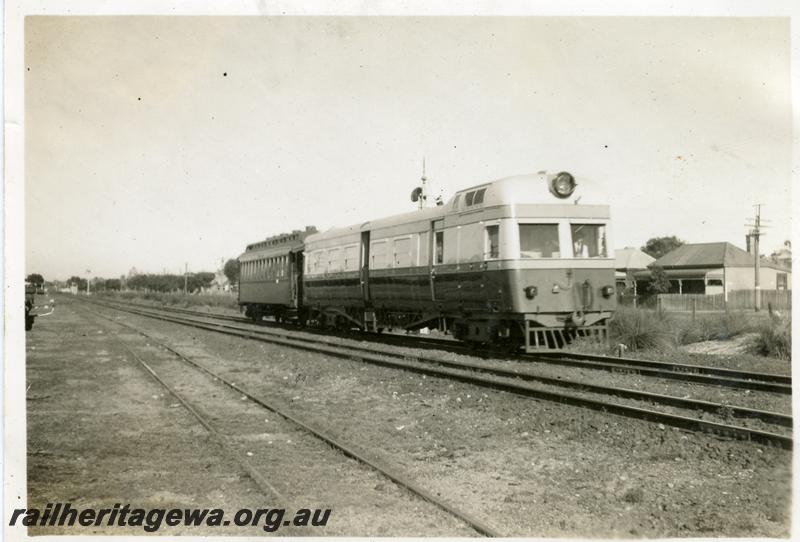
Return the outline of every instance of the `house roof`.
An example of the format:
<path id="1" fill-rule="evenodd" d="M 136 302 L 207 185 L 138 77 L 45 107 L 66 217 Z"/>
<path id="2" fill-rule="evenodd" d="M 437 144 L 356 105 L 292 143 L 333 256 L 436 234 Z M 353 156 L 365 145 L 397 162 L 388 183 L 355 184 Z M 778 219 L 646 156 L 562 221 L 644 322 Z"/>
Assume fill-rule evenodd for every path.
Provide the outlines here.
<path id="1" fill-rule="evenodd" d="M 655 258 L 634 247 L 625 247 L 624 249 L 615 249 L 615 269 L 646 269 L 651 263 L 655 261 Z"/>
<path id="2" fill-rule="evenodd" d="M 753 255 L 727 242 L 686 244 L 670 252 L 653 262 L 653 266 L 665 268 L 689 268 L 752 267 L 754 263 Z M 761 262 L 763 266 L 783 269 L 762 258 Z"/>

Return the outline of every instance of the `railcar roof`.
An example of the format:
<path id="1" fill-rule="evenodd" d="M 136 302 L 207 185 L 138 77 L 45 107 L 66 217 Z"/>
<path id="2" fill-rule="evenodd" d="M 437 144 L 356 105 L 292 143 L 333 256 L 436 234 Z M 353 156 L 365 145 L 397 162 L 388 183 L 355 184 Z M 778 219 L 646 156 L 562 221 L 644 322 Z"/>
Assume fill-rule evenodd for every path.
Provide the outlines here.
<path id="1" fill-rule="evenodd" d="M 557 173 L 558 171 L 510 176 L 479 184 L 457 191 L 444 207 L 452 208 L 454 199 L 458 198 L 463 206 L 464 195 L 472 191 L 487 187 L 484 197 L 483 207 L 498 205 L 522 204 L 608 204 L 608 198 L 601 186 L 589 179 L 572 174 L 576 180 L 576 188 L 572 195 L 566 198 L 558 198 L 550 192 L 547 175 Z"/>
<path id="2" fill-rule="evenodd" d="M 350 235 L 365 231 L 422 221 L 430 221 L 449 214 L 503 205 L 530 204 L 540 205 L 591 204 L 606 205 L 607 199 L 594 183 L 589 180 L 576 176 L 577 185 L 573 194 L 567 198 L 558 198 L 550 192 L 546 173 L 537 173 L 505 177 L 475 185 L 458 191 L 443 205 L 405 213 L 339 228 L 333 228 L 326 231 L 311 235 L 307 239 L 308 243 L 321 239 L 328 239 Z M 483 202 L 466 207 L 465 200 L 467 194 L 485 188 Z"/>

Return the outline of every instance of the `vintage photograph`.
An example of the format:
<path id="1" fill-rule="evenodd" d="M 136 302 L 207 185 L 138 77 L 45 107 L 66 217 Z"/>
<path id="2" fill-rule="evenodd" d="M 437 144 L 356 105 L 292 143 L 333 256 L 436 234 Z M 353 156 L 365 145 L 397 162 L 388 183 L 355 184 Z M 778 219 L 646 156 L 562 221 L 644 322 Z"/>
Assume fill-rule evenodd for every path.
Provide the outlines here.
<path id="1" fill-rule="evenodd" d="M 790 537 L 792 529 L 791 231 L 792 127 L 790 17 L 280 14 L 248 15 L 122 15 L 73 13 L 25 16 L 23 61 L 5 66 L 21 80 L 24 212 L 24 352 L 6 361 L 18 367 L 18 394 L 23 456 L 14 467 L 23 495 L 4 499 L 5 533 L 15 537 L 50 535 L 645 538 Z M 21 296 L 6 303 L 21 318 Z"/>

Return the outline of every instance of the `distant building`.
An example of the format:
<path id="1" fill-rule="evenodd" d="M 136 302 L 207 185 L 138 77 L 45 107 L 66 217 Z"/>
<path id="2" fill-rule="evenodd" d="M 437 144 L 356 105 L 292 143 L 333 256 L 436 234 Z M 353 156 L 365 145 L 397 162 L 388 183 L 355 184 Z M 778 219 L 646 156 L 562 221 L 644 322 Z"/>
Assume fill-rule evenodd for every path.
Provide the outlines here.
<path id="1" fill-rule="evenodd" d="M 771 254 L 770 259 L 771 260 L 778 265 L 785 268 L 790 269 L 792 268 L 792 262 L 791 241 L 786 240 L 782 248 L 776 251 Z"/>
<path id="2" fill-rule="evenodd" d="M 209 286 L 207 290 L 211 292 L 226 292 L 231 290 L 231 286 L 229 281 L 222 268 L 216 271 L 214 277 Z"/>
<path id="3" fill-rule="evenodd" d="M 648 279 L 643 280 L 639 278 L 639 284 L 637 285 L 636 273 L 646 272 L 649 265 L 656 259 L 635 247 L 626 247 L 624 248 L 615 250 L 616 288 L 618 293 L 623 293 L 635 296 L 645 291 L 643 289 Z"/>
<path id="4" fill-rule="evenodd" d="M 651 267 L 662 267 L 670 281 L 670 293 L 718 294 L 727 293 L 733 290 L 754 290 L 755 266 L 753 255 L 727 242 L 716 243 L 685 244 L 663 256 L 652 263 Z M 762 257 L 760 264 L 759 282 L 761 290 L 791 290 L 791 270 Z M 635 272 L 636 279 L 640 280 L 649 278 L 650 272 Z"/>

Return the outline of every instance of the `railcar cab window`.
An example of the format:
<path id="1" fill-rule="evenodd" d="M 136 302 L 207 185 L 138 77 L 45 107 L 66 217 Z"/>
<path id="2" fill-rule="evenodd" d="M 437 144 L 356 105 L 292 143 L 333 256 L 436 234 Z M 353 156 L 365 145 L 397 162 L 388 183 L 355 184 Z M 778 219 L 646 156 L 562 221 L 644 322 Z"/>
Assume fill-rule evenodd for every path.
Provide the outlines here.
<path id="1" fill-rule="evenodd" d="M 558 224 L 520 224 L 520 257 L 524 259 L 549 258 L 561 258 L 559 239 Z"/>
<path id="2" fill-rule="evenodd" d="M 485 246 L 484 259 L 496 259 L 500 257 L 499 240 L 499 225 L 489 225 L 485 227 Z"/>
<path id="3" fill-rule="evenodd" d="M 571 233 L 573 245 L 573 253 L 575 258 L 605 258 L 607 255 L 606 240 L 606 226 L 602 224 L 571 224 Z"/>
<path id="4" fill-rule="evenodd" d="M 486 190 L 486 187 L 478 190 L 469 192 L 465 195 L 465 204 L 467 207 L 483 203 Z"/>

